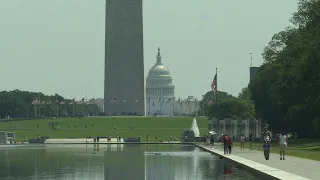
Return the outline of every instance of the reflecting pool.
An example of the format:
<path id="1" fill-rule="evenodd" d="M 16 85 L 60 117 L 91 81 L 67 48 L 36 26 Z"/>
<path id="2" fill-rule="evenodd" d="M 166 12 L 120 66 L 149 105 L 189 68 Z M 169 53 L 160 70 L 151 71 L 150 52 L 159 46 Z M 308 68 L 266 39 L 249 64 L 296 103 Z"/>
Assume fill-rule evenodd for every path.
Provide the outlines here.
<path id="1" fill-rule="evenodd" d="M 50 180 L 67 180 L 71 179 L 80 180 L 97 180 L 101 179 L 110 180 L 120 180 L 124 179 L 137 180 L 197 180 L 220 179 L 240 179 L 251 180 L 261 179 L 245 170 L 237 167 L 233 164 L 203 151 L 196 147 L 189 145 L 51 145 L 47 145 L 0 145 L 0 180 L 39 180 L 43 179 Z"/>

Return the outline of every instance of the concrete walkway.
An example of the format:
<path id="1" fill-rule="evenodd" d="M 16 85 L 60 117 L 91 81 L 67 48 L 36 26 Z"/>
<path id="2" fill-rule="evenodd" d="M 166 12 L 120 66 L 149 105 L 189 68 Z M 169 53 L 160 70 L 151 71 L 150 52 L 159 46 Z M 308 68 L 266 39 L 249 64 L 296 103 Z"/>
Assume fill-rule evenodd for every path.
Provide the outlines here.
<path id="1" fill-rule="evenodd" d="M 300 158 L 290 156 L 286 156 L 286 160 L 280 160 L 280 155 L 271 153 L 268 161 L 264 159 L 263 152 L 252 150 L 244 149 L 246 150 L 240 150 L 240 148 L 234 147 L 232 154 L 224 155 L 223 153 L 222 146 L 217 144 L 215 148 L 207 147 L 202 145 L 198 145 L 203 149 L 207 150 L 216 155 L 220 155 L 231 161 L 241 164 L 252 170 L 261 172 L 263 174 L 267 177 L 276 179 L 301 180 L 309 179 L 314 180 L 320 179 L 320 161 L 316 161 Z"/>

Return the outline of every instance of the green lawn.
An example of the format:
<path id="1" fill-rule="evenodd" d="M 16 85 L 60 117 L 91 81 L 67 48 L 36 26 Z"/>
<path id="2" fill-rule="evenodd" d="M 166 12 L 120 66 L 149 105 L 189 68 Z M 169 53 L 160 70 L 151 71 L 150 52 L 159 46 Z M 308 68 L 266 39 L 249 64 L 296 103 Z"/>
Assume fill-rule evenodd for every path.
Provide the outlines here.
<path id="1" fill-rule="evenodd" d="M 45 119 L 28 120 L 7 122 L 0 122 L 0 131 L 14 132 L 18 141 L 23 140 L 25 135 L 27 139 L 32 138 L 36 138 L 36 136 L 48 136 L 52 138 L 83 138 L 89 136 L 106 136 L 110 135 L 114 137 L 118 135 L 124 138 L 129 137 L 135 137 L 142 136 L 142 140 L 145 140 L 145 136 L 149 134 L 149 141 L 153 141 L 157 135 L 158 140 L 169 140 L 171 136 L 179 138 L 184 130 L 191 128 L 193 118 L 189 117 L 102 117 L 100 118 L 60 118 L 51 120 Z M 207 118 L 202 117 L 200 118 L 196 118 L 201 135 L 202 135 L 208 131 L 207 127 L 208 125 Z M 49 125 L 49 121 L 58 122 L 61 129 L 57 131 L 50 130 Z M 77 123 L 77 129 L 72 126 Z M 71 123 L 72 128 L 68 128 Z M 113 126 L 117 126 L 114 131 Z M 131 129 L 132 125 L 136 128 Z M 36 128 L 38 124 L 40 128 Z M 88 128 L 84 128 L 86 124 Z"/>
<path id="2" fill-rule="evenodd" d="M 302 139 L 298 140 L 289 140 L 288 145 L 288 147 L 286 153 L 287 155 L 309 159 L 320 161 L 320 140 L 318 139 Z M 279 148 L 275 141 L 271 142 L 272 146 L 271 152 L 274 153 L 279 154 Z M 254 142 L 253 145 L 253 149 L 256 150 L 262 151 L 261 146 L 262 146 L 262 142 Z M 250 149 L 249 142 L 248 142 L 245 143 L 245 148 Z M 240 143 L 236 142 L 233 144 L 238 147 L 240 147 Z"/>

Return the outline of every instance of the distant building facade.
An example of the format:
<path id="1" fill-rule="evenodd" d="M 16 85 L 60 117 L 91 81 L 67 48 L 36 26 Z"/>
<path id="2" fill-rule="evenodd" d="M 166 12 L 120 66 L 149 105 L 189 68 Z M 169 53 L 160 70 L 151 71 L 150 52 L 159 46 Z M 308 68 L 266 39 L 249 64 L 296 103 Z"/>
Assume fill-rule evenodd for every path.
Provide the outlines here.
<path id="1" fill-rule="evenodd" d="M 250 133 L 254 137 L 252 138 L 257 139 L 261 138 L 262 134 L 262 121 L 259 119 L 235 119 L 227 118 L 223 119 L 211 118 L 213 119 L 208 119 L 208 130 L 210 131 L 214 131 L 219 135 L 223 134 L 227 134 L 228 136 L 233 138 L 235 140 L 240 140 L 240 136 L 249 137 Z"/>
<path id="2" fill-rule="evenodd" d="M 162 59 L 160 51 L 160 48 L 158 48 L 158 53 L 156 57 L 156 62 L 154 66 L 150 69 L 148 75 L 146 79 L 146 114 L 149 116 L 159 115 L 163 115 L 172 116 L 173 114 L 173 105 L 175 98 L 174 93 L 175 87 L 172 83 L 172 78 L 169 69 L 162 63 Z"/>
<path id="3" fill-rule="evenodd" d="M 200 108 L 199 103 L 201 102 L 192 96 L 187 96 L 189 97 L 185 99 L 181 99 L 179 98 L 178 100 L 174 101 L 173 105 L 173 109 L 174 113 L 172 114 L 175 116 L 184 116 L 197 115 L 198 112 Z"/>
<path id="4" fill-rule="evenodd" d="M 98 98 L 94 101 L 94 105 L 95 103 L 98 107 L 100 111 L 100 112 L 104 112 L 104 99 L 100 98 Z"/>

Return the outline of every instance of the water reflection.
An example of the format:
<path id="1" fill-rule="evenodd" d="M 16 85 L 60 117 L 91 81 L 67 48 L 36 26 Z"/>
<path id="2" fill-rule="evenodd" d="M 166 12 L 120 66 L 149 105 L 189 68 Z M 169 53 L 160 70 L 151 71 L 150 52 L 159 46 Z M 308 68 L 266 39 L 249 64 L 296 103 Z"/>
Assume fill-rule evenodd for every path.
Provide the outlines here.
<path id="1" fill-rule="evenodd" d="M 141 180 L 145 179 L 156 180 L 182 180 L 223 179 L 258 179 L 244 170 L 238 169 L 233 165 L 210 154 L 202 151 L 192 146 L 166 145 L 36 145 L 29 145 L 27 146 L 0 146 L 0 177 L 5 180 L 22 179 L 26 179 L 30 180 L 35 179 L 54 179 L 58 180 L 67 179 L 86 179 L 90 180 L 99 179 L 124 179 Z"/>

